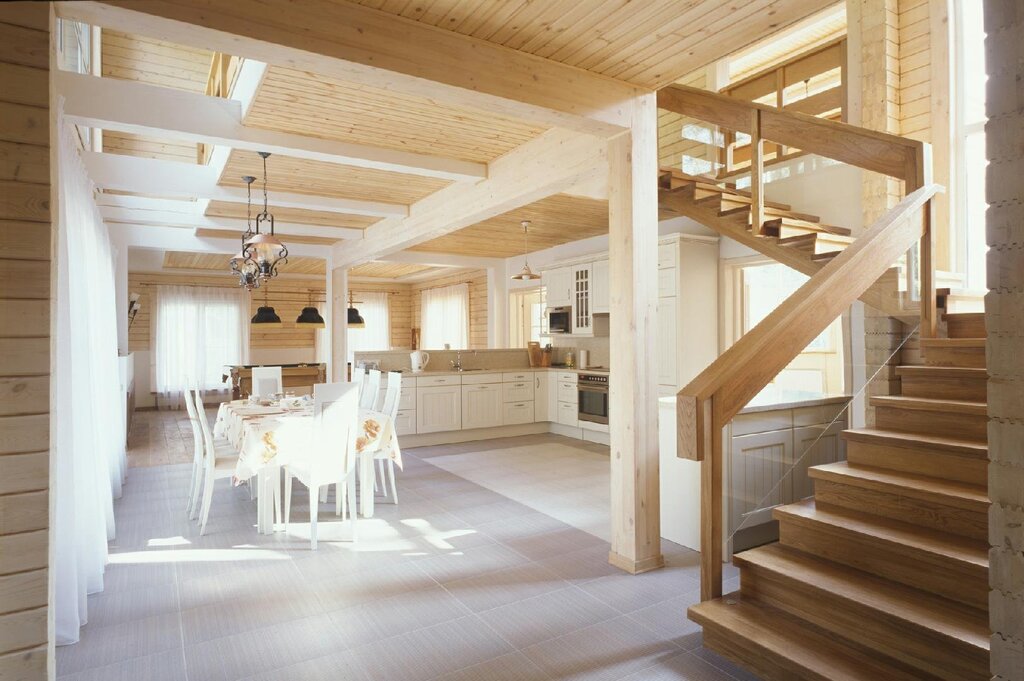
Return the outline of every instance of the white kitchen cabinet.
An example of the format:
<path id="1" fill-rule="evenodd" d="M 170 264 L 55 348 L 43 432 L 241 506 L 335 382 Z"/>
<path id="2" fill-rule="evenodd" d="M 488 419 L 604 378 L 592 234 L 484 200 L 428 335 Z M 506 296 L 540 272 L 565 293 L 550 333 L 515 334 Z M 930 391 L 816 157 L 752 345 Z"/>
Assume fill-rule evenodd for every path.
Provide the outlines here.
<path id="1" fill-rule="evenodd" d="M 578 412 L 578 404 L 575 402 L 569 402 L 559 401 L 557 411 L 557 422 L 560 424 L 573 427 L 579 427 Z"/>
<path id="2" fill-rule="evenodd" d="M 572 283 L 572 267 L 563 267 L 542 272 L 542 283 L 545 288 L 546 306 L 553 307 L 571 306 L 573 302 Z"/>
<path id="3" fill-rule="evenodd" d="M 400 409 L 397 413 L 395 419 L 395 431 L 397 435 L 411 435 L 416 434 L 417 430 L 416 417 L 416 410 L 404 410 Z"/>
<path id="4" fill-rule="evenodd" d="M 398 410 L 415 411 L 416 407 L 416 388 L 411 388 L 407 389 L 403 386 L 399 399 Z"/>
<path id="5" fill-rule="evenodd" d="M 593 313 L 591 305 L 592 287 L 592 265 L 588 263 L 584 265 L 576 265 L 571 268 L 573 297 L 572 302 L 572 334 L 586 336 L 593 335 Z"/>
<path id="6" fill-rule="evenodd" d="M 502 381 L 505 383 L 528 382 L 533 380 L 535 371 L 525 371 L 523 372 L 506 372 L 502 374 Z"/>
<path id="7" fill-rule="evenodd" d="M 576 382 L 570 382 L 562 380 L 559 380 L 556 390 L 557 396 L 557 400 L 560 402 L 578 402 L 578 391 Z"/>
<path id="8" fill-rule="evenodd" d="M 657 314 L 656 360 L 658 384 L 676 387 L 678 380 L 677 359 L 678 351 L 676 347 L 677 337 L 677 321 L 678 305 L 676 297 L 663 297 L 658 299 Z"/>
<path id="9" fill-rule="evenodd" d="M 454 385 L 440 385 L 417 388 L 416 430 L 418 434 L 456 430 L 462 429 L 462 385 Z"/>
<path id="10" fill-rule="evenodd" d="M 486 428 L 500 426 L 503 421 L 503 407 L 502 384 L 497 383 L 462 386 L 461 400 L 462 404 L 462 429 Z"/>
<path id="11" fill-rule="evenodd" d="M 534 412 L 535 410 L 533 400 L 526 402 L 511 402 L 503 404 L 503 416 L 502 421 L 503 425 L 514 425 L 532 423 L 534 422 Z"/>
<path id="12" fill-rule="evenodd" d="M 555 373 L 548 371 L 536 371 L 534 375 L 534 420 L 538 422 L 555 421 L 557 417 L 556 409 L 557 401 L 555 392 L 557 383 Z"/>
<path id="13" fill-rule="evenodd" d="M 516 402 L 533 401 L 535 390 L 533 380 L 528 380 L 511 383 L 504 383 L 502 386 L 504 402 Z"/>
<path id="14" fill-rule="evenodd" d="M 610 280 L 609 261 L 606 259 L 595 261 L 592 265 L 592 282 L 591 297 L 592 313 L 597 314 L 610 313 Z"/>

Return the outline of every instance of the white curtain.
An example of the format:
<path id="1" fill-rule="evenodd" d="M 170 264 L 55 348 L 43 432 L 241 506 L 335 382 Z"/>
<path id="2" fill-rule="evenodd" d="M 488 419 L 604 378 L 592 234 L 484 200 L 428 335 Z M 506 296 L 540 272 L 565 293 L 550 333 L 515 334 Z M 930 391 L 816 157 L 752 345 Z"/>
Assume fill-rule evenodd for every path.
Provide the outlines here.
<path id="1" fill-rule="evenodd" d="M 79 157 L 73 126 L 64 122 L 62 103 L 58 116 L 58 226 L 56 304 L 56 327 L 51 419 L 54 430 L 54 459 L 51 492 L 54 505 L 53 546 L 55 641 L 59 646 L 79 641 L 80 627 L 87 622 L 87 594 L 102 591 L 108 541 L 114 538 L 113 499 L 119 497 L 126 470 L 124 404 L 119 378 L 113 248 L 93 198 L 94 188 Z"/>
<path id="2" fill-rule="evenodd" d="M 349 328 L 348 333 L 348 362 L 354 362 L 354 352 L 361 351 L 386 350 L 391 349 L 390 334 L 390 324 L 388 294 L 384 292 L 375 292 L 361 291 L 356 293 L 356 299 L 360 301 L 356 306 L 365 322 L 365 328 Z"/>
<path id="3" fill-rule="evenodd" d="M 196 387 L 204 391 L 225 390 L 230 386 L 222 380 L 226 365 L 248 363 L 249 298 L 247 293 L 239 288 L 184 286 L 157 286 L 155 316 L 155 344 L 156 390 L 164 399 L 167 406 L 177 407 L 186 388 Z"/>
<path id="4" fill-rule="evenodd" d="M 468 347 L 469 325 L 469 295 L 468 284 L 463 283 L 449 286 L 423 290 L 421 294 L 421 338 L 420 347 L 427 350 L 443 348 L 446 343 L 453 349 L 464 349 Z"/>

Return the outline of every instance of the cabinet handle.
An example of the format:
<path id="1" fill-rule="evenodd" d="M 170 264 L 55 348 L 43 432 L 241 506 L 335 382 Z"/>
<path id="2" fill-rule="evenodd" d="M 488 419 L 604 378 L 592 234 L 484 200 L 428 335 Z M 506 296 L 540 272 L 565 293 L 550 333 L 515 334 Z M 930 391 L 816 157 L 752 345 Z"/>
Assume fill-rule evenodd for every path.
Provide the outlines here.
<path id="1" fill-rule="evenodd" d="M 520 404 L 515 404 L 512 406 L 517 407 L 523 407 L 527 406 L 523 403 L 518 403 Z"/>

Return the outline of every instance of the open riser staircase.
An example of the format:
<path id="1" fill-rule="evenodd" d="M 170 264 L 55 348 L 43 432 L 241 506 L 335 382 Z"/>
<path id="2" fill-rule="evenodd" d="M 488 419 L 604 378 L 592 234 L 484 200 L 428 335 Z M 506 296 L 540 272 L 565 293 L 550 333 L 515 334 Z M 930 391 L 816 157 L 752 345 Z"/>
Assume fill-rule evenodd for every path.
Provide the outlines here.
<path id="1" fill-rule="evenodd" d="M 733 561 L 742 570 L 740 591 L 693 606 L 688 615 L 704 627 L 704 644 L 767 679 L 937 679 L 963 681 L 988 679 L 988 624 L 987 459 L 983 314 L 946 314 L 947 337 L 921 340 L 925 365 L 897 367 L 903 390 L 900 395 L 871 397 L 877 416 L 874 427 L 844 431 L 848 461 L 812 467 L 814 498 L 774 509 L 781 541 L 735 555 Z"/>

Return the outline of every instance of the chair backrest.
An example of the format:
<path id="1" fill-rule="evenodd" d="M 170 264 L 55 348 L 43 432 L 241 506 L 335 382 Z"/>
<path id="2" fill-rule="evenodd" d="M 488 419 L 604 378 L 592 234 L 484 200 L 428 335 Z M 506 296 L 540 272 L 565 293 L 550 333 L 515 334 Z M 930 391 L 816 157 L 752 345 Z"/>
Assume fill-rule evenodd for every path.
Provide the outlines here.
<path id="1" fill-rule="evenodd" d="M 360 396 L 365 382 L 366 374 L 365 368 L 360 366 L 351 368 L 351 383 L 357 386 L 358 393 Z"/>
<path id="2" fill-rule="evenodd" d="M 282 368 L 279 366 L 268 366 L 264 367 L 254 367 L 252 370 L 252 387 L 251 394 L 263 397 L 269 397 L 277 393 L 283 392 L 283 387 Z"/>
<path id="3" fill-rule="evenodd" d="M 199 390 L 195 390 L 194 394 L 196 411 L 203 438 L 205 453 L 204 457 L 206 468 L 212 470 L 215 464 L 216 452 L 215 442 L 213 436 L 206 413 L 204 404 L 201 396 Z"/>
<path id="4" fill-rule="evenodd" d="M 193 434 L 194 452 L 194 460 L 202 460 L 204 449 L 203 436 L 194 400 L 194 389 L 188 387 L 184 393 L 184 398 L 186 405 Z"/>
<path id="5" fill-rule="evenodd" d="M 311 475 L 324 484 L 339 481 L 354 470 L 356 458 L 356 444 L 358 412 L 358 387 L 352 383 L 329 383 L 314 385 L 314 409 L 315 431 L 313 447 L 314 451 L 310 452 Z"/>
<path id="6" fill-rule="evenodd" d="M 402 374 L 399 372 L 388 372 L 387 377 L 387 386 L 381 412 L 393 419 L 397 413 L 401 396 L 401 390 Z"/>
<path id="7" fill-rule="evenodd" d="M 370 369 L 359 400 L 359 407 L 363 409 L 375 409 L 378 399 L 382 373 L 380 370 Z"/>

